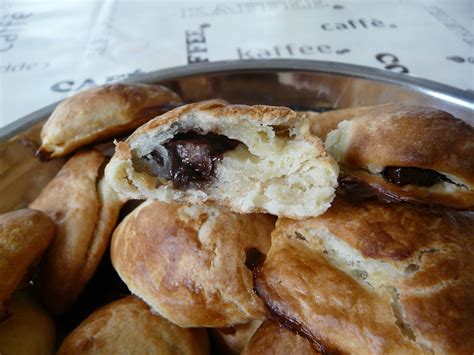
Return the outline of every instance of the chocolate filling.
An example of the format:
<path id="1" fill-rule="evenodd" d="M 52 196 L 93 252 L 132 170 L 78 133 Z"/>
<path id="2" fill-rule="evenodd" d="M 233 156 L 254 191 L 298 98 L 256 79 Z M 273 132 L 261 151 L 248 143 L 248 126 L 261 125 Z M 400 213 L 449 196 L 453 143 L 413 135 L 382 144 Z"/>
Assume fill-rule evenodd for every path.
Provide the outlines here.
<path id="1" fill-rule="evenodd" d="M 437 183 L 444 182 L 448 182 L 453 183 L 447 177 L 435 171 L 427 169 L 423 169 L 414 167 L 400 167 L 388 166 L 383 169 L 382 174 L 388 181 L 399 186 L 402 186 L 410 184 L 415 185 L 428 187 L 432 186 Z"/>
<path id="2" fill-rule="evenodd" d="M 213 133 L 201 134 L 199 132 L 192 131 L 184 133 L 179 133 L 161 147 L 144 156 L 142 162 L 145 166 L 148 173 L 165 179 L 173 182 L 173 186 L 177 188 L 183 188 L 191 185 L 198 186 L 210 182 L 215 176 L 215 170 L 218 163 L 222 158 L 223 153 L 235 149 L 240 142 L 229 138 L 225 136 Z"/>

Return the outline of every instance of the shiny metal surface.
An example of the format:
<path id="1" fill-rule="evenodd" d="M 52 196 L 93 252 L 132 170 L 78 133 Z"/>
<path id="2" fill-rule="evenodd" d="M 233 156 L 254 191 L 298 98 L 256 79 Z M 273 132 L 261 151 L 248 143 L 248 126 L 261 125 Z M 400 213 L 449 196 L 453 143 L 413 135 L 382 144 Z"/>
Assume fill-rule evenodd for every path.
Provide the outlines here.
<path id="1" fill-rule="evenodd" d="M 474 95 L 465 91 L 437 83 L 404 75 L 376 69 L 348 64 L 305 60 L 280 60 L 269 60 L 229 61 L 197 64 L 161 70 L 133 77 L 127 82 L 157 83 L 166 85 L 180 93 L 186 101 L 196 101 L 212 98 L 224 98 L 233 103 L 256 104 L 287 105 L 306 109 L 323 106 L 330 106 L 339 108 L 397 102 L 440 108 L 474 125 Z M 48 117 L 58 103 L 54 103 L 16 121 L 0 130 L 0 142 L 10 138 Z"/>

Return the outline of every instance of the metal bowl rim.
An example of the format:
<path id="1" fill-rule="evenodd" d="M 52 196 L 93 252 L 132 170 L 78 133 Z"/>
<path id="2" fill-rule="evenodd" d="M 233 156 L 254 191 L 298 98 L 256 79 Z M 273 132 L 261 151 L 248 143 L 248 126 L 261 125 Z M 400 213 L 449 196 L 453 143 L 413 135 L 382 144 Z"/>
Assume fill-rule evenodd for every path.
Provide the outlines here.
<path id="1" fill-rule="evenodd" d="M 171 80 L 200 75 L 206 75 L 230 73 L 234 74 L 250 72 L 287 72 L 298 71 L 345 76 L 381 82 L 402 87 L 447 101 L 474 111 L 474 94 L 457 88 L 429 80 L 369 67 L 351 64 L 326 61 L 295 59 L 259 59 L 257 60 L 233 60 L 199 63 L 168 68 L 137 75 L 123 81 L 129 83 L 148 83 Z M 62 100 L 60 100 L 31 113 L 11 123 L 0 129 L 0 142 L 8 139 L 28 128 L 50 115 L 53 110 Z"/>

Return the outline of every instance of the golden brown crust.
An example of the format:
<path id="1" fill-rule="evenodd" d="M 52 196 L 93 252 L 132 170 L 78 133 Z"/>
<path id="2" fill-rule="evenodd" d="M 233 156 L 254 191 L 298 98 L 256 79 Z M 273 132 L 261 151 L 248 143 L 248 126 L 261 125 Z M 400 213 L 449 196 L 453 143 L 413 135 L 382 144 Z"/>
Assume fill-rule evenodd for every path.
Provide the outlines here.
<path id="1" fill-rule="evenodd" d="M 93 275 L 106 249 L 109 245 L 110 239 L 113 231 L 116 226 L 118 218 L 123 202 L 106 182 L 103 178 L 98 183 L 98 196 L 100 207 L 99 216 L 84 259 L 82 263 L 81 273 L 78 276 L 76 283 L 80 291 Z"/>
<path id="2" fill-rule="evenodd" d="M 259 105 L 248 106 L 246 105 L 230 105 L 223 100 L 211 100 L 188 104 L 167 112 L 143 125 L 132 134 L 127 140 L 128 143 L 131 143 L 142 135 L 152 131 L 162 126 L 165 126 L 177 121 L 186 113 L 194 111 L 200 111 L 215 119 L 223 117 L 229 117 L 238 115 L 249 116 L 255 121 L 272 123 L 278 120 L 286 119 L 290 122 L 298 120 L 301 118 L 300 114 L 286 107 Z"/>
<path id="3" fill-rule="evenodd" d="M 270 234 L 274 224 L 274 218 L 266 215 L 239 215 L 214 206 L 190 206 L 157 202 L 146 202 L 132 212 L 117 228 L 114 233 L 111 246 L 111 256 L 114 267 L 132 292 L 148 303 L 159 313 L 174 323 L 184 327 L 226 327 L 256 319 L 263 319 L 265 312 L 263 305 L 253 291 L 252 273 L 246 266 L 246 253 L 254 248 L 265 254 L 270 245 Z"/>
<path id="4" fill-rule="evenodd" d="M 107 187 L 98 183 L 99 170 L 105 159 L 98 151 L 84 151 L 73 156 L 30 206 L 46 213 L 54 220 L 57 226 L 57 231 L 55 240 L 42 262 L 40 266 L 40 283 L 44 302 L 53 313 L 63 313 L 72 305 L 86 283 L 93 274 L 104 252 L 117 219 L 122 202 L 116 197 L 114 191 L 108 191 Z"/>
<path id="5" fill-rule="evenodd" d="M 430 204 L 438 204 L 461 209 L 474 209 L 474 131 L 474 127 L 443 111 L 429 108 L 396 104 L 387 104 L 374 107 L 347 122 L 341 123 L 337 131 L 333 131 L 326 140 L 326 148 L 332 152 L 346 174 L 374 186 L 380 191 L 384 191 L 402 200 L 417 201 Z M 444 175 L 460 186 L 449 183 L 437 184 L 432 187 L 410 185 L 400 186 L 386 182 L 380 175 L 383 168 L 388 167 L 413 167 L 432 170 Z"/>
<path id="6" fill-rule="evenodd" d="M 221 108 L 227 105 L 226 101 L 217 99 L 215 100 L 211 100 L 188 104 L 174 109 L 167 112 L 154 119 L 143 125 L 132 134 L 127 140 L 127 142 L 131 142 L 138 136 L 144 133 L 144 132 L 148 132 L 156 128 L 175 122 L 183 115 L 188 112 L 196 110 L 211 110 Z"/>
<path id="7" fill-rule="evenodd" d="M 258 329 L 250 340 L 241 355 L 262 355 L 266 354 L 270 355 L 287 355 L 291 354 L 298 355 L 314 355 L 321 354 L 308 340 L 288 330 L 277 322 L 270 320 L 266 320 Z"/>
<path id="8" fill-rule="evenodd" d="M 408 205 L 384 204 L 374 201 L 355 203 L 338 198 L 323 216 L 302 221 L 280 220 L 272 236 L 272 246 L 256 282 L 257 291 L 274 313 L 301 325 L 314 339 L 322 341 L 326 346 L 347 352 L 380 353 L 392 353 L 396 352 L 421 353 L 430 349 L 437 353 L 471 353 L 474 349 L 474 339 L 469 335 L 474 333 L 474 220 L 471 216 L 453 212 L 431 210 Z"/>
<path id="9" fill-rule="evenodd" d="M 54 353 L 55 343 L 55 322 L 31 295 L 26 289 L 21 291 L 16 291 L 12 297 L 10 305 L 10 314 L 8 318 L 0 323 L 0 354 L 26 354 L 49 355 Z"/>
<path id="10" fill-rule="evenodd" d="M 17 287 L 27 274 L 29 269 L 34 263 L 38 261 L 53 239 L 55 228 L 54 224 L 48 216 L 40 211 L 28 209 L 24 209 L 0 215 L 0 320 L 5 316 L 6 304 L 11 294 Z"/>
<path id="11" fill-rule="evenodd" d="M 324 352 L 358 353 L 371 354 L 394 353 L 413 353 L 421 350 L 404 339 L 397 327 L 390 307 L 386 307 L 387 301 L 368 291 L 349 276 L 336 269 L 317 254 L 305 246 L 274 240 L 266 261 L 256 280 L 256 286 L 259 295 L 265 302 L 275 317 L 285 319 L 303 334 L 307 334 L 309 339 L 324 348 Z"/>
<path id="12" fill-rule="evenodd" d="M 373 258 L 390 262 L 408 263 L 412 259 L 417 260 L 417 255 L 421 250 L 438 249 L 462 259 L 466 257 L 473 252 L 474 219 L 460 213 L 401 204 L 386 204 L 371 200 L 358 203 L 349 201 L 343 198 L 336 198 L 331 208 L 322 216 L 308 220 L 303 228 L 320 229 L 325 229 L 350 245 L 367 258 Z M 288 225 L 293 225 L 293 228 L 300 228 L 299 224 L 283 218 L 279 223 L 281 229 Z"/>
<path id="13" fill-rule="evenodd" d="M 205 329 L 183 329 L 154 314 L 146 304 L 133 296 L 129 296 L 101 308 L 93 313 L 78 326 L 62 343 L 57 354 L 140 354 L 197 354 L 209 354 L 209 349 L 207 335 Z"/>
<path id="14" fill-rule="evenodd" d="M 474 186 L 474 144 L 474 128 L 468 124 L 443 111 L 424 107 L 408 106 L 391 104 L 378 107 L 371 112 L 363 116 L 352 120 L 352 139 L 346 154 L 341 162 L 349 167 L 364 167 L 370 164 L 377 164 L 381 166 L 410 166 L 433 170 L 457 176 Z"/>
<path id="15" fill-rule="evenodd" d="M 128 132 L 166 111 L 171 107 L 181 103 L 179 96 L 164 86 L 139 84 L 126 84 L 118 83 L 90 89 L 77 94 L 59 104 L 43 127 L 41 134 L 42 142 L 40 151 L 54 157 L 64 156 L 82 146 Z"/>

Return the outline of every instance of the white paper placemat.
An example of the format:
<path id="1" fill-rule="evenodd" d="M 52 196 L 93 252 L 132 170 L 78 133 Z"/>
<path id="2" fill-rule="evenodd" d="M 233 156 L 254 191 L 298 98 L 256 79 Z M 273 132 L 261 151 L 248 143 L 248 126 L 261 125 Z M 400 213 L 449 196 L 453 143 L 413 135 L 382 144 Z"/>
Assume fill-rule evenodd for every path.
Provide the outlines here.
<path id="1" fill-rule="evenodd" d="M 474 67 L 473 0 L 438 1 L 394 1 L 294 0 L 251 1 L 142 1 L 120 0 L 90 1 L 0 1 L 0 76 L 1 80 L 0 127 L 5 125 L 43 106 L 90 87 L 119 80 L 138 73 L 197 62 L 233 59 L 296 58 L 324 60 L 364 65 L 432 80 L 474 92 Z"/>

